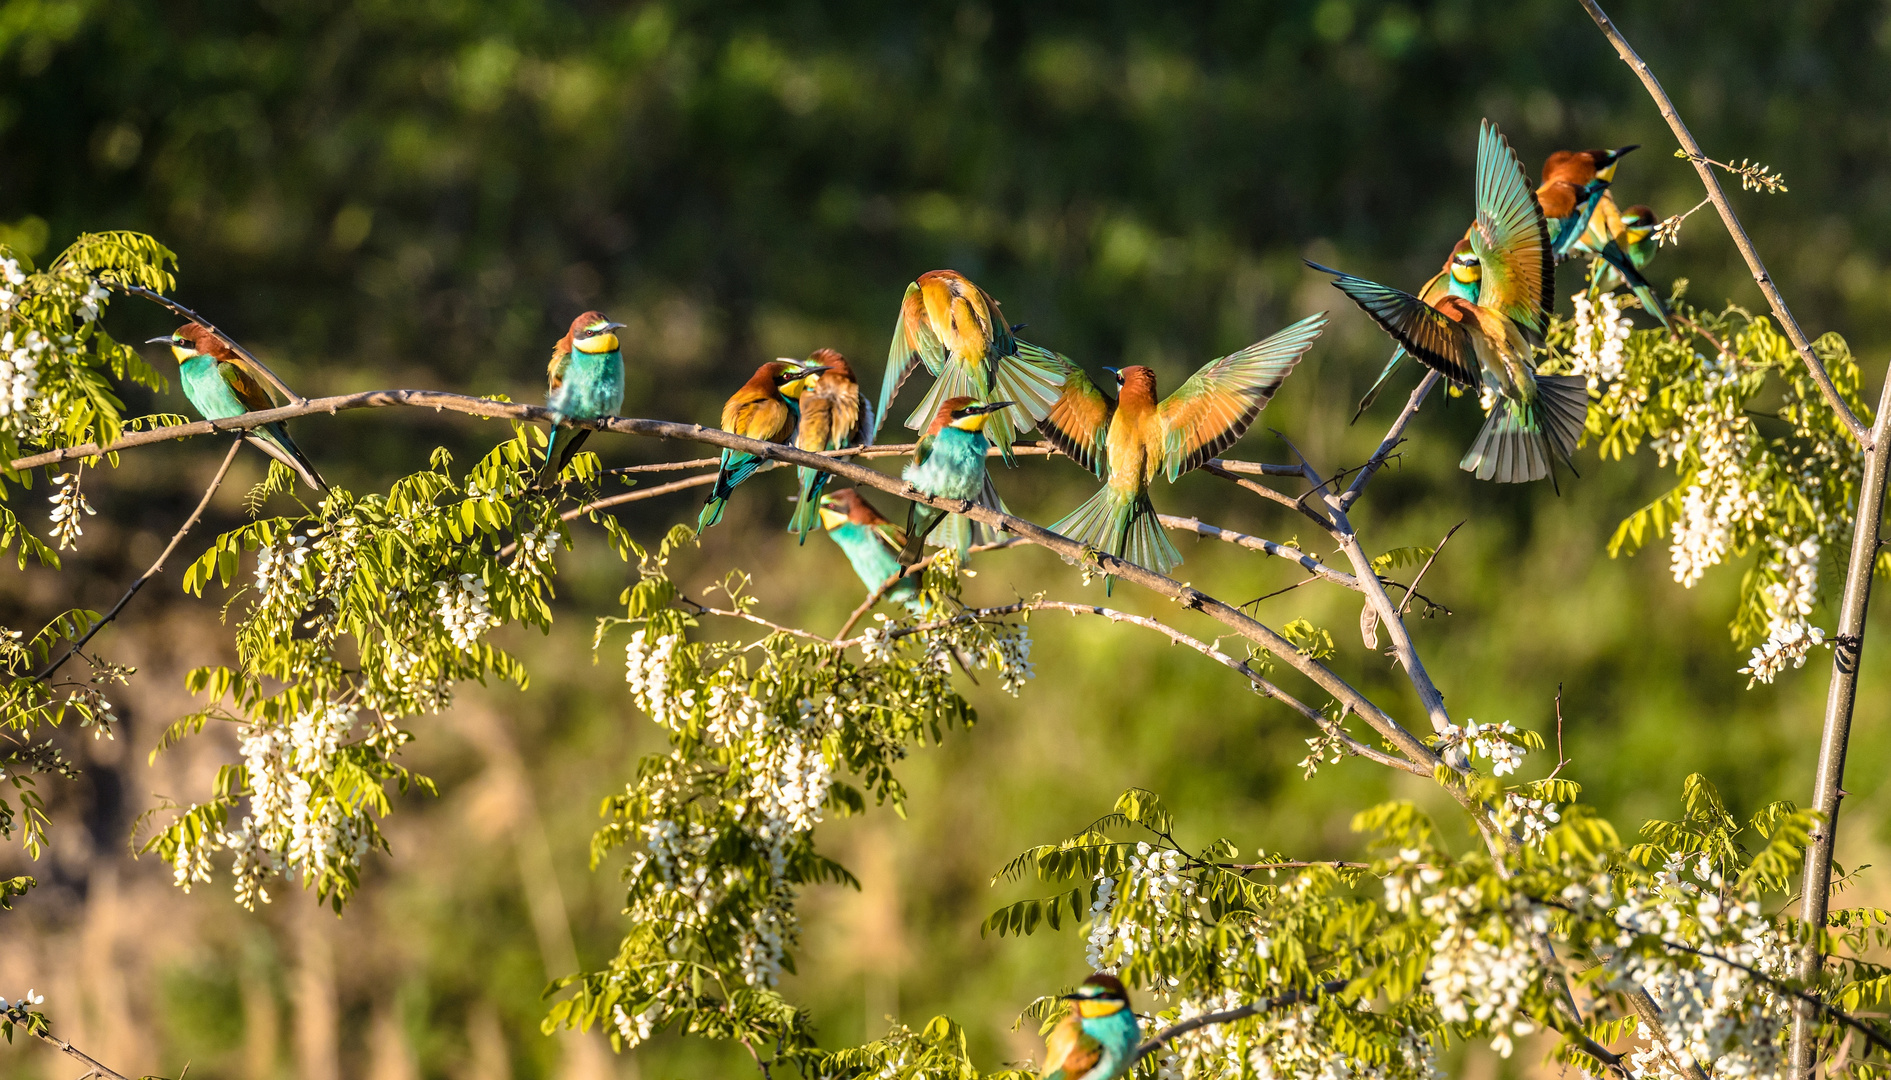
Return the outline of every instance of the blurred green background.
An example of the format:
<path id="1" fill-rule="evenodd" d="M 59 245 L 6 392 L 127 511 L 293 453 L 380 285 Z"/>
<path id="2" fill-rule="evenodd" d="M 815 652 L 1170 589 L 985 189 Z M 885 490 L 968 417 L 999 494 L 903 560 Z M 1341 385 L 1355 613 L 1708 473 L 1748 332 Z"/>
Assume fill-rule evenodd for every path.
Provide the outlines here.
<path id="1" fill-rule="evenodd" d="M 1532 168 L 1553 149 L 1641 142 L 1618 176 L 1618 198 L 1678 213 L 1701 196 L 1655 110 L 1573 0 L 1207 4 L 652 3 L 10 0 L 0 4 L 0 240 L 44 258 L 82 229 L 140 228 L 180 252 L 179 293 L 310 394 L 417 385 L 538 400 L 549 346 L 576 312 L 596 306 L 628 324 L 629 414 L 712 422 L 726 392 L 762 359 L 841 347 L 874 385 L 902 287 L 921 271 L 951 265 L 987 287 L 1030 337 L 1090 364 L 1149 363 L 1171 387 L 1198 364 L 1322 307 L 1336 322 L 1236 454 L 1280 461 L 1277 427 L 1326 470 L 1362 461 L 1412 382 L 1406 379 L 1356 428 L 1346 420 L 1388 351 L 1385 339 L 1299 260 L 1307 256 L 1411 288 L 1435 270 L 1469 214 L 1475 126 L 1496 119 Z M 466 689 L 453 712 L 416 720 L 410 763 L 441 781 L 441 798 L 404 796 L 362 897 L 340 922 L 290 888 L 255 916 L 234 907 L 221 883 L 184 894 L 124 843 L 141 813 L 200 795 L 233 747 L 215 733 L 147 766 L 158 731 L 188 707 L 181 672 L 229 656 L 214 597 L 187 599 L 169 576 L 101 639 L 109 656 L 141 667 L 117 741 L 74 743 L 86 776 L 55 787 L 55 853 L 30 868 L 9 848 L 0 873 L 34 872 L 43 886 L 0 922 L 0 994 L 36 986 L 63 1033 L 122 1070 L 208 1078 L 687 1077 L 748 1071 L 742 1051 L 666 1038 L 614 1060 L 597 1040 L 538 1035 L 545 977 L 606 959 L 619 933 L 614 868 L 585 866 L 597 806 L 658 742 L 624 696 L 614 644 L 594 664 L 581 645 L 628 575 L 588 534 L 563 566 L 561 625 L 552 637 L 504 636 L 534 670 L 531 691 Z M 987 880 L 1018 849 L 1080 828 L 1130 784 L 1159 791 L 1180 813 L 1183 838 L 1322 857 L 1357 853 L 1349 815 L 1381 797 L 1430 795 L 1358 762 L 1299 778 L 1305 725 L 1200 659 L 1124 628 L 1054 616 L 1035 620 L 1037 678 L 1018 700 L 970 686 L 982 722 L 910 758 L 907 820 L 884 810 L 824 827 L 824 841 L 866 884 L 809 894 L 798 994 L 831 1047 L 945 1011 L 965 1022 L 988 1067 L 1032 1052 L 1011 1021 L 1031 998 L 1084 972 L 1076 935 L 981 940 L 982 916 L 1032 890 Z M 1665 545 L 1617 562 L 1601 550 L 1617 520 L 1670 485 L 1645 456 L 1605 464 L 1586 452 L 1563 492 L 1476 484 L 1454 467 L 1480 418 L 1466 402 L 1428 410 L 1355 519 L 1372 551 L 1428 543 L 1467 519 L 1426 584 L 1454 612 L 1414 631 L 1455 715 L 1554 730 L 1559 685 L 1570 774 L 1625 831 L 1674 807 L 1683 775 L 1705 771 L 1740 809 L 1808 796 L 1824 664 L 1749 692 L 1727 632 L 1737 567 L 1683 593 L 1667 576 Z M 1891 3 L 1642 0 L 1613 9 L 1712 155 L 1766 162 L 1786 176 L 1791 194 L 1733 196 L 1807 329 L 1845 333 L 1877 383 L 1891 330 Z M 66 575 L 6 572 L 0 622 L 28 626 L 75 602 L 102 609 L 153 556 L 214 470 L 217 447 L 155 446 L 87 484 L 98 510 Z M 742 565 L 774 615 L 834 627 L 860 595 L 836 549 L 785 538 L 787 480 L 758 480 L 679 573 L 694 589 Z M 301 421 L 297 435 L 330 479 L 361 490 L 422 466 L 436 443 L 475 454 L 503 431 L 462 418 L 380 411 Z M 1886 676 L 1875 663 L 1864 674 L 1841 858 L 1868 862 L 1886 838 Z M 1257 609 L 1274 626 L 1303 615 L 1335 632 L 1338 669 L 1411 718 L 1417 706 L 1385 659 L 1361 647 L 1352 596 L 1307 586 Z M 1654 264 L 1658 284 L 1686 276 L 1697 303 L 1761 301 L 1709 209 Z M 1308 531 L 1277 509 L 1198 476 L 1156 494 L 1162 508 L 1282 540 Z M 1296 581 L 1286 564 L 1184 540 L 1184 579 L 1243 601 Z M 1100 598 L 1056 561 L 1027 550 L 983 559 L 973 594 Z M 1049 522 L 1087 490 L 1069 462 L 1030 460 L 998 481 L 1014 508 Z M 636 504 L 624 519 L 649 537 L 695 512 L 685 496 Z M 168 330 L 163 312 L 121 300 L 107 322 L 126 341 Z M 261 461 L 244 455 L 208 526 L 233 527 Z M 610 465 L 696 452 L 608 438 L 592 444 Z M 67 1075 L 36 1049 L 0 1049 L 7 1076 Z M 1121 589 L 1112 602 L 1170 619 L 1180 613 Z M 138 409 L 182 409 L 175 395 L 130 395 Z M 1463 1075 L 1490 1077 L 1495 1059 L 1471 1058 Z"/>

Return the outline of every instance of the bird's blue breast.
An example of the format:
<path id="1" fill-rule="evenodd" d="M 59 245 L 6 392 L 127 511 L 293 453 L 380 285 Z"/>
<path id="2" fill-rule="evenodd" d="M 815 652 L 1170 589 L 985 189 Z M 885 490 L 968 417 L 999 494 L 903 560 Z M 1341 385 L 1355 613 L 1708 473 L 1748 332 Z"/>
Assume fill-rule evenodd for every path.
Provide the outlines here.
<path id="1" fill-rule="evenodd" d="M 547 401 L 548 408 L 566 418 L 588 420 L 617 414 L 622 405 L 624 390 L 623 362 L 620 351 L 595 354 L 574 350 L 567 364 L 563 380 Z"/>
<path id="2" fill-rule="evenodd" d="M 846 555 L 864 584 L 870 589 L 876 589 L 899 570 L 897 557 L 880 535 L 868 526 L 850 522 L 832 530 L 830 534 Z M 914 587 L 910 581 L 902 581 L 888 592 L 889 597 L 896 600 L 906 599 L 914 593 Z"/>
<path id="3" fill-rule="evenodd" d="M 224 419 L 243 415 L 249 410 L 237 397 L 218 369 L 218 361 L 207 355 L 199 355 L 181 363 L 179 369 L 181 386 L 187 398 L 204 419 Z"/>
<path id="4" fill-rule="evenodd" d="M 1468 282 L 1459 281 L 1454 275 L 1447 275 L 1448 290 L 1449 294 L 1472 303 L 1479 301 L 1481 281 L 1475 280 Z"/>
<path id="5" fill-rule="evenodd" d="M 944 498 L 973 499 L 982 491 L 988 442 L 983 434 L 947 427 L 935 437 L 929 454 L 924 461 L 911 463 L 903 471 L 903 478 L 929 494 Z"/>
<path id="6" fill-rule="evenodd" d="M 1105 1017 L 1085 1018 L 1081 1021 L 1084 1031 L 1101 1045 L 1102 1053 L 1096 1065 L 1082 1079 L 1111 1077 L 1125 1071 L 1125 1063 L 1140 1042 L 1140 1026 L 1133 1011 L 1126 1008 Z"/>

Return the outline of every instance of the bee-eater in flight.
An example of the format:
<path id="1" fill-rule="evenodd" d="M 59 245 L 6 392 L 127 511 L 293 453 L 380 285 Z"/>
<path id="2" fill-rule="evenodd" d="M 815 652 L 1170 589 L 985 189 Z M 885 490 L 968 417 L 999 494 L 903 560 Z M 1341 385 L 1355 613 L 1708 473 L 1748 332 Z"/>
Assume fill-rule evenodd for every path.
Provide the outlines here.
<path id="1" fill-rule="evenodd" d="M 1486 481 L 1523 482 L 1551 476 L 1555 456 L 1568 465 L 1587 418 L 1586 380 L 1579 376 L 1537 375 L 1533 345 L 1541 343 L 1553 297 L 1554 261 L 1546 221 L 1513 150 L 1494 125 L 1485 120 L 1480 132 L 1477 171 L 1477 216 L 1469 238 L 1480 268 L 1478 301 L 1448 295 L 1430 304 L 1410 294 L 1313 263 L 1314 268 L 1336 276 L 1334 283 L 1414 356 L 1460 386 L 1489 391 L 1490 417 L 1459 466 Z"/>
<path id="2" fill-rule="evenodd" d="M 1327 315 L 1323 311 L 1293 324 L 1262 341 L 1207 364 L 1158 404 L 1155 372 L 1140 365 L 1111 370 L 1120 389 L 1114 400 L 1071 364 L 1059 398 L 1039 427 L 1051 444 L 1105 481 L 1095 495 L 1050 528 L 1096 549 L 1165 574 L 1183 559 L 1166 537 L 1147 492 L 1156 475 L 1166 475 L 1170 483 L 1213 458 L 1241 438 L 1322 331 Z"/>
<path id="3" fill-rule="evenodd" d="M 1007 401 L 981 403 L 965 395 L 943 400 L 925 435 L 917 443 L 912 461 L 903 469 L 903 478 L 923 493 L 940 498 L 985 501 L 990 485 L 985 461 L 990 444 L 984 430 L 992 418 L 1015 404 Z M 910 503 L 905 542 L 898 561 L 902 568 L 917 562 L 926 537 L 948 516 L 948 511 L 917 502 Z M 956 549 L 962 560 L 970 547 L 971 531 L 960 532 Z"/>
<path id="4" fill-rule="evenodd" d="M 901 570 L 898 554 L 906 544 L 905 533 L 885 518 L 852 487 L 821 495 L 818 514 L 826 534 L 839 546 L 870 593 L 878 589 Z M 914 577 L 904 577 L 888 589 L 884 598 L 905 604 L 915 614 L 919 613 L 918 587 Z"/>
<path id="5" fill-rule="evenodd" d="M 1612 290 L 1626 283 L 1645 309 L 1665 327 L 1670 324 L 1664 303 L 1641 272 L 1659 247 L 1653 236 L 1660 220 L 1647 205 L 1635 205 L 1624 212 L 1618 211 L 1612 199 L 1605 194 L 1577 248 L 1593 256 L 1589 289 L 1592 297 Z"/>
<path id="6" fill-rule="evenodd" d="M 923 274 L 906 289 L 895 329 L 878 406 L 882 422 L 906 379 L 922 363 L 937 380 L 905 423 L 911 430 L 921 430 L 937 416 L 943 400 L 962 397 L 981 404 L 1000 399 L 1012 401 L 1019 410 L 992 415 L 985 436 L 1009 461 L 1011 443 L 1049 410 L 1062 380 L 1062 362 L 1053 351 L 1016 339 L 996 300 L 956 271 L 938 270 Z"/>
<path id="7" fill-rule="evenodd" d="M 1467 236 L 1457 242 L 1443 268 L 1421 288 L 1418 297 L 1428 304 L 1435 304 L 1445 296 L 1454 295 L 1473 303 L 1478 301 L 1481 269 Z M 1372 403 L 1408 354 L 1402 346 L 1398 346 L 1375 382 L 1361 400 L 1352 422 L 1356 422 Z"/>
<path id="8" fill-rule="evenodd" d="M 548 368 L 547 409 L 554 413 L 554 425 L 547 442 L 545 462 L 554 463 L 553 476 L 560 472 L 589 436 L 590 429 L 577 429 L 558 456 L 554 457 L 566 420 L 587 421 L 618 414 L 624 395 L 624 371 L 619 339 L 615 332 L 625 324 L 610 321 L 601 312 L 589 311 L 574 318 L 565 336 L 556 343 Z"/>
<path id="9" fill-rule="evenodd" d="M 1620 158 L 1639 147 L 1635 144 L 1611 150 L 1556 151 L 1544 163 L 1537 195 L 1550 228 L 1550 245 L 1556 261 L 1563 261 L 1588 229 L 1591 217 L 1613 179 Z"/>
<path id="10" fill-rule="evenodd" d="M 1073 1003 L 1071 1009 L 1050 1034 L 1046 1048 L 1046 1061 L 1040 1073 L 1041 1080 L 1114 1080 L 1132 1069 L 1141 1037 L 1140 1024 L 1129 1004 L 1126 988 L 1115 976 L 1095 973 L 1064 999 Z"/>
<path id="11" fill-rule="evenodd" d="M 813 371 L 803 380 L 798 403 L 800 418 L 793 445 L 800 449 L 814 452 L 866 445 L 875 429 L 873 404 L 864 397 L 854 372 L 845 357 L 836 350 L 824 348 L 811 353 L 806 366 Z M 800 499 L 789 527 L 803 545 L 807 535 L 821 518 L 821 492 L 832 474 L 817 469 L 799 467 Z"/>
<path id="12" fill-rule="evenodd" d="M 720 426 L 724 431 L 761 441 L 789 444 L 797 427 L 797 409 L 794 400 L 808 371 L 787 360 L 777 360 L 763 364 L 724 404 Z M 712 490 L 699 516 L 698 532 L 719 523 L 731 492 L 766 462 L 760 456 L 725 448 L 721 455 L 719 471 Z"/>
<path id="13" fill-rule="evenodd" d="M 180 383 L 184 393 L 201 417 L 211 420 L 226 419 L 278 407 L 264 386 L 239 353 L 209 329 L 193 321 L 177 329 L 172 335 L 150 338 L 147 343 L 168 345 L 179 365 Z M 294 471 L 306 486 L 318 491 L 327 491 L 327 485 L 289 435 L 284 424 L 278 421 L 245 431 L 245 440 Z"/>

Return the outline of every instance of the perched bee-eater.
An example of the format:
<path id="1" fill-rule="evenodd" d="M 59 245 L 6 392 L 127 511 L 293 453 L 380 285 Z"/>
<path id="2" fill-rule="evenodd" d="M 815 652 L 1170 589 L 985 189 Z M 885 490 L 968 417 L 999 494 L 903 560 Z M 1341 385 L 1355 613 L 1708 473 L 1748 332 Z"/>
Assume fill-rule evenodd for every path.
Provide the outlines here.
<path id="1" fill-rule="evenodd" d="M 1019 406 L 1019 413 L 1005 412 L 992 416 L 985 434 L 1009 461 L 1011 443 L 1049 410 L 1062 380 L 1062 363 L 1055 353 L 1016 338 L 996 300 L 956 271 L 938 270 L 921 275 L 905 292 L 890 349 L 877 412 L 882 421 L 906 379 L 922 362 L 937 381 L 905 423 L 911 430 L 921 430 L 937 416 L 943 400 L 962 397 L 981 404 L 1004 398 Z"/>
<path id="2" fill-rule="evenodd" d="M 1617 210 L 1612 198 L 1605 194 L 1576 249 L 1593 255 L 1589 288 L 1592 297 L 1612 290 L 1626 283 L 1645 309 L 1665 327 L 1669 325 L 1668 313 L 1659 296 L 1641 272 L 1659 246 L 1652 236 L 1661 221 L 1647 205 L 1636 205 L 1623 212 Z"/>
<path id="3" fill-rule="evenodd" d="M 990 497 L 986 458 L 990 444 L 984 431 L 989 419 L 1014 405 L 1008 401 L 980 403 L 965 395 L 943 400 L 929 428 L 916 445 L 912 462 L 903 469 L 903 478 L 923 493 L 940 498 L 984 501 Z M 927 536 L 949 515 L 947 511 L 917 502 L 910 504 L 905 540 L 898 562 L 903 569 L 917 561 Z M 958 553 L 962 560 L 970 546 L 971 532 L 966 529 L 959 534 Z"/>
<path id="4" fill-rule="evenodd" d="M 901 570 L 898 555 L 906 543 L 905 533 L 885 518 L 852 487 L 822 495 L 819 505 L 819 518 L 826 533 L 842 550 L 869 591 L 876 590 Z M 920 609 L 917 581 L 909 577 L 901 579 L 888 589 L 885 598 L 904 604 L 917 615 Z"/>
<path id="5" fill-rule="evenodd" d="M 1218 455 L 1243 435 L 1324 328 L 1326 314 L 1321 312 L 1295 323 L 1260 342 L 1205 365 L 1158 405 L 1155 372 L 1141 365 L 1112 370 L 1121 396 L 1114 400 L 1071 364 L 1059 399 L 1039 425 L 1050 443 L 1105 481 L 1099 492 L 1050 528 L 1097 549 L 1165 574 L 1183 559 L 1166 537 L 1147 492 L 1158 473 L 1173 481 Z"/>
<path id="6" fill-rule="evenodd" d="M 813 352 L 806 363 L 812 372 L 803 379 L 798 403 L 800 418 L 794 441 L 796 448 L 814 452 L 864 445 L 870 440 L 875 426 L 873 405 L 863 395 L 853 370 L 844 356 L 836 350 L 824 348 Z M 800 499 L 789 528 L 804 545 L 807 534 L 821 518 L 821 492 L 832 474 L 817 469 L 799 467 Z"/>
<path id="7" fill-rule="evenodd" d="M 1129 1004 L 1126 988 L 1115 976 L 1095 973 L 1064 999 L 1072 1002 L 1072 1008 L 1047 1039 L 1046 1061 L 1040 1073 L 1041 1080 L 1114 1080 L 1131 1070 L 1141 1038 L 1140 1024 Z"/>
<path id="8" fill-rule="evenodd" d="M 1443 268 L 1421 288 L 1418 297 L 1425 302 L 1434 305 L 1445 296 L 1454 295 L 1473 303 L 1478 301 L 1481 269 L 1467 236 L 1457 242 Z M 1353 422 L 1371 405 L 1408 354 L 1402 345 L 1396 349 L 1376 381 L 1360 401 Z"/>
<path id="9" fill-rule="evenodd" d="M 265 382 L 249 369 L 247 362 L 226 342 L 201 324 L 187 323 L 171 335 L 151 338 L 147 343 L 168 345 L 179 365 L 180 383 L 185 395 L 202 418 L 213 420 L 226 419 L 278 407 L 265 388 Z M 306 486 L 319 491 L 328 490 L 325 482 L 290 437 L 283 422 L 275 422 L 251 429 L 243 435 L 248 442 L 295 472 Z"/>
<path id="10" fill-rule="evenodd" d="M 785 444 L 790 442 L 796 430 L 797 410 L 794 398 L 799 393 L 802 381 L 810 372 L 788 361 L 776 360 L 762 365 L 724 405 L 720 425 L 723 430 L 752 439 Z M 698 531 L 702 531 L 720 522 L 727 501 L 734 489 L 764 464 L 764 459 L 745 452 L 723 449 L 718 475 L 699 518 Z"/>
<path id="11" fill-rule="evenodd" d="M 1494 125 L 1485 120 L 1480 133 L 1477 170 L 1477 216 L 1469 239 L 1480 268 L 1478 301 L 1448 295 L 1430 304 L 1407 293 L 1313 263 L 1314 268 L 1336 276 L 1335 284 L 1418 359 L 1462 387 L 1481 386 L 1489 392 L 1490 418 L 1459 465 L 1484 480 L 1523 482 L 1551 476 L 1554 456 L 1568 464 L 1586 420 L 1586 381 L 1580 376 L 1536 375 L 1533 343 L 1540 344 L 1553 298 L 1554 265 L 1546 220 L 1529 186 L 1516 155 Z"/>
<path id="12" fill-rule="evenodd" d="M 619 339 L 615 332 L 625 324 L 610 321 L 598 311 L 588 311 L 574 318 L 565 336 L 556 343 L 548 368 L 547 408 L 554 414 L 554 424 L 547 443 L 545 462 L 554 464 L 553 475 L 559 473 L 590 435 L 590 429 L 578 429 L 570 438 L 560 455 L 554 457 L 566 420 L 592 420 L 617 414 L 624 397 L 624 371 Z"/>
<path id="13" fill-rule="evenodd" d="M 1558 151 L 1546 158 L 1537 194 L 1550 228 L 1550 245 L 1556 261 L 1562 261 L 1586 231 L 1597 205 L 1613 179 L 1619 158 L 1638 148 L 1638 144 L 1611 150 Z"/>

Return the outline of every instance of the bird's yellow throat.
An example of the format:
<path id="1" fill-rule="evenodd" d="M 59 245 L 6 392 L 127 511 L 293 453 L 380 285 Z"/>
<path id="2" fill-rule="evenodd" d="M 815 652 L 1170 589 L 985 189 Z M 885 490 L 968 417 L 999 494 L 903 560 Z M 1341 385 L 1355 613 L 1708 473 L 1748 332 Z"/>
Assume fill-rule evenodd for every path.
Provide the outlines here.
<path id="1" fill-rule="evenodd" d="M 574 342 L 574 347 L 579 351 L 589 354 L 599 354 L 613 352 L 619 350 L 619 340 L 613 332 L 603 332 Z"/>
<path id="2" fill-rule="evenodd" d="M 950 425 L 961 430 L 976 432 L 981 431 L 991 413 L 980 413 L 974 415 L 963 417 L 952 421 Z"/>
<path id="3" fill-rule="evenodd" d="M 1078 1011 L 1083 1018 L 1096 1018 L 1114 1015 L 1126 1007 L 1125 1003 L 1117 1000 L 1101 999 L 1097 1000 L 1078 1000 Z"/>
<path id="4" fill-rule="evenodd" d="M 176 359 L 180 364 L 198 355 L 198 353 L 195 349 L 173 344 L 171 348 Z"/>

